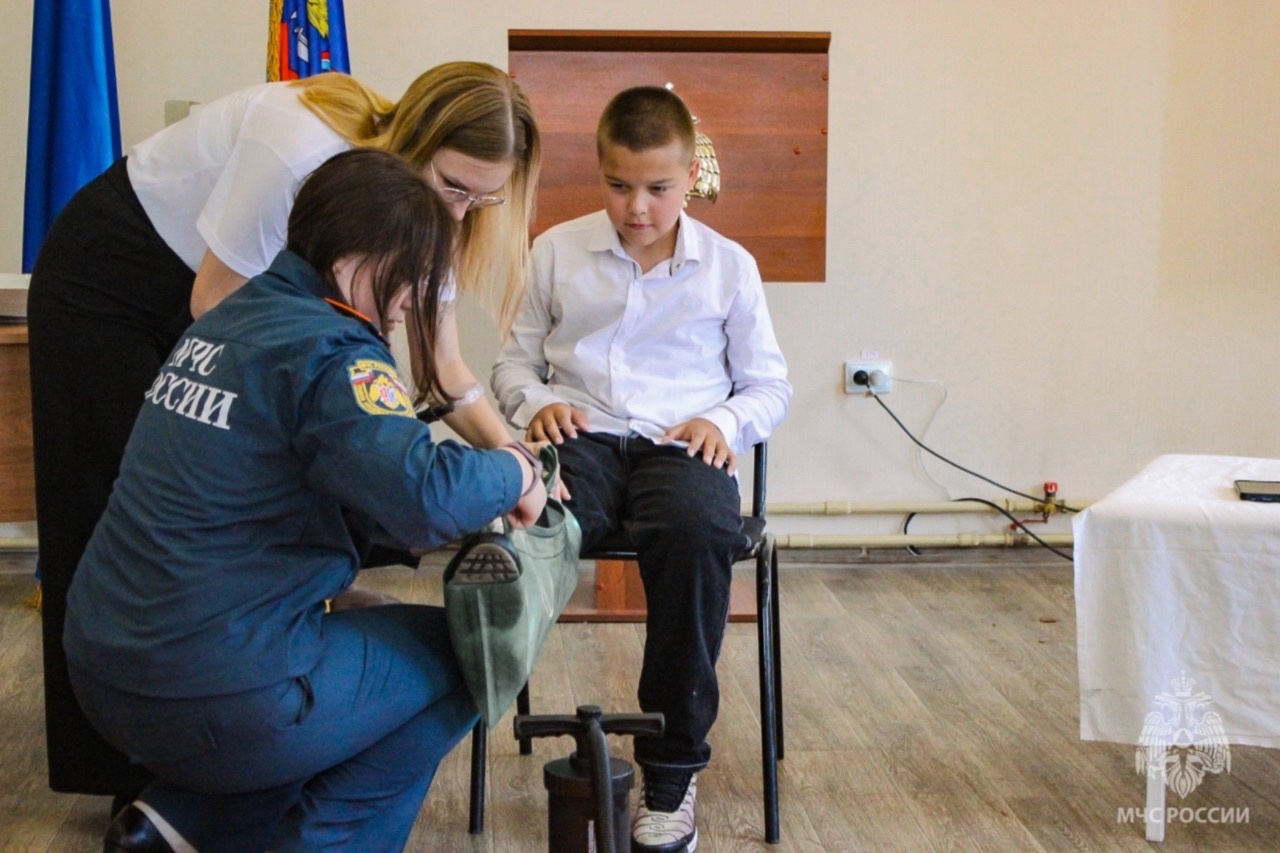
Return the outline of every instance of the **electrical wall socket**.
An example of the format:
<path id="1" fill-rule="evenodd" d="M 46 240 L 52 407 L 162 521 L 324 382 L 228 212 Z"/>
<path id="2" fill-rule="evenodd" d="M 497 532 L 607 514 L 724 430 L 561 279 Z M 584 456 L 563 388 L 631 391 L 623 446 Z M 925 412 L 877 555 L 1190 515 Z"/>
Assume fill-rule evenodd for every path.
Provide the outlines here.
<path id="1" fill-rule="evenodd" d="M 892 389 L 892 362 L 888 360 L 851 360 L 844 363 L 844 389 L 846 394 L 866 393 L 871 390 L 878 394 L 889 393 Z M 866 385 L 855 384 L 854 376 L 859 370 L 866 371 L 871 380 L 870 388 Z"/>

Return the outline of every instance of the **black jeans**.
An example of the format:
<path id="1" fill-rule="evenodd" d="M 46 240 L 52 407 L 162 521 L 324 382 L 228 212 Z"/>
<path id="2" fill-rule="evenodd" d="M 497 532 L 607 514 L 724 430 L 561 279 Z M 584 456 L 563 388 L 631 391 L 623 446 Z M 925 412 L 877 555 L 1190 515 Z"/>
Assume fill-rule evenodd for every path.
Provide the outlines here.
<path id="1" fill-rule="evenodd" d="M 643 711 L 664 713 L 666 724 L 663 738 L 636 738 L 635 758 L 643 768 L 697 770 L 708 765 L 712 751 L 706 739 L 718 713 L 719 692 L 715 669 L 727 621 L 732 565 L 737 555 L 749 545 L 743 533 L 737 482 L 725 472 L 688 456 L 685 447 L 656 444 L 646 438 L 584 432 L 559 447 L 562 476 L 573 497 L 567 504 L 583 528 L 583 552 L 589 552 L 611 534 L 625 529 L 636 549 L 647 602 L 646 641 L 637 698 Z"/>

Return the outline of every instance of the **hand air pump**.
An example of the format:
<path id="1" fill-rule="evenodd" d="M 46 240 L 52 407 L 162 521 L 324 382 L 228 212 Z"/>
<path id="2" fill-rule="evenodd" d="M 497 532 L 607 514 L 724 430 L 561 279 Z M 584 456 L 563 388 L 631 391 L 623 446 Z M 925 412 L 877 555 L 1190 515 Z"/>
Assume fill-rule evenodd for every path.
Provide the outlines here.
<path id="1" fill-rule="evenodd" d="M 548 849 L 554 853 L 616 853 L 629 850 L 629 793 L 634 781 L 633 769 L 629 763 L 609 756 L 606 734 L 627 734 L 639 736 L 660 736 L 665 726 L 663 714 L 604 714 L 597 705 L 578 706 L 576 715 L 519 715 L 514 720 L 515 736 L 519 739 L 572 735 L 575 740 L 575 749 L 568 758 L 556 759 L 544 765 L 544 784 L 548 792 Z"/>

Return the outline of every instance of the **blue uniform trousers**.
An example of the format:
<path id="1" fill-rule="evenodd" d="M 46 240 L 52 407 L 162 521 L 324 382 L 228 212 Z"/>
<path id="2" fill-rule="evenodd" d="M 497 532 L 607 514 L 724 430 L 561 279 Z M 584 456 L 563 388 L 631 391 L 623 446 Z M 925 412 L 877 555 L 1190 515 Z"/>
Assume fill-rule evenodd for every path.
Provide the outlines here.
<path id="1" fill-rule="evenodd" d="M 635 546 L 647 602 L 646 637 L 638 694 L 641 711 L 664 713 L 666 724 L 664 737 L 635 739 L 636 761 L 646 769 L 697 770 L 708 765 L 712 751 L 706 739 L 718 713 L 719 692 L 715 669 L 727 621 L 733 560 L 748 543 L 743 531 L 737 482 L 725 472 L 688 455 L 684 447 L 657 444 L 644 437 L 581 432 L 558 447 L 563 478 L 573 498 L 566 503 L 583 528 L 583 552 L 590 551 L 613 532 L 625 530 Z"/>
<path id="2" fill-rule="evenodd" d="M 159 778 L 140 796 L 201 851 L 322 850 L 394 851 L 403 849 L 440 760 L 469 732 L 479 717 L 454 661 L 443 609 L 409 605 L 388 605 L 330 614 L 323 619 L 324 652 L 318 664 L 307 675 L 243 694 L 187 699 L 153 698 L 121 693 L 74 666 L 71 680 L 91 719 L 106 738 Z"/>

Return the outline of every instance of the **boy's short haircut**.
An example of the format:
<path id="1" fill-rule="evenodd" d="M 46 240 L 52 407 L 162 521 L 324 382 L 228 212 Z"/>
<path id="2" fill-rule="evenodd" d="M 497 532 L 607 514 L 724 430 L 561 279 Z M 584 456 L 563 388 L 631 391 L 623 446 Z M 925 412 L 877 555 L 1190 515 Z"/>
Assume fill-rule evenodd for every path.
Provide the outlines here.
<path id="1" fill-rule="evenodd" d="M 597 154 L 603 158 L 605 147 L 610 144 L 620 145 L 633 152 L 641 152 L 665 146 L 674 141 L 679 141 L 691 162 L 695 151 L 695 130 L 692 116 L 682 99 L 673 92 L 663 87 L 653 86 L 642 86 L 624 90 L 613 97 L 603 111 L 597 127 Z"/>

